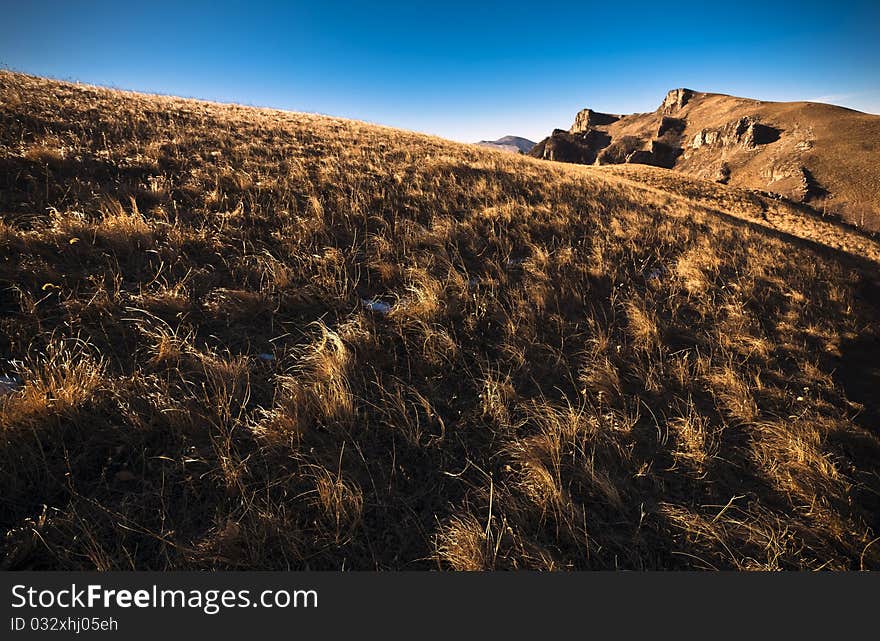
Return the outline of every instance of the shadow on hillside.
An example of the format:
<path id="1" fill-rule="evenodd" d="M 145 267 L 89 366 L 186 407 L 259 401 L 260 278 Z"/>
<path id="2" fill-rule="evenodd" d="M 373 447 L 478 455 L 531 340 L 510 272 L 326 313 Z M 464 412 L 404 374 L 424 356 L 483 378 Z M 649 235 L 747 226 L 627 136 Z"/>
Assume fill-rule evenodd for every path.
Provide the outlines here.
<path id="1" fill-rule="evenodd" d="M 844 390 L 849 400 L 863 405 L 863 410 L 853 419 L 859 424 L 880 436 L 880 334 L 872 332 L 863 334 L 853 339 L 842 343 L 840 362 L 834 373 L 835 380 Z M 880 315 L 880 282 L 863 279 L 859 289 L 860 299 L 867 304 L 874 306 Z"/>
<path id="2" fill-rule="evenodd" d="M 880 333 L 871 332 L 843 342 L 841 346 L 841 356 L 834 369 L 834 377 L 837 384 L 841 386 L 849 400 L 863 405 L 863 409 L 853 420 L 862 426 L 880 436 L 880 337 Z M 812 251 L 824 257 L 835 260 L 859 270 L 862 274 L 858 289 L 858 298 L 862 303 L 874 307 L 876 317 L 880 314 L 880 265 L 869 259 L 810 240 L 730 215 L 713 208 L 706 208 L 712 213 L 733 224 L 751 229 Z"/>
<path id="3" fill-rule="evenodd" d="M 783 130 L 779 128 L 759 123 L 755 123 L 753 126 L 753 132 L 754 144 L 759 145 L 769 144 L 779 140 Z"/>
<path id="4" fill-rule="evenodd" d="M 10 212 L 25 211 L 43 211 L 50 206 L 60 208 L 78 198 L 89 200 L 96 193 L 104 190 L 104 185 L 114 185 L 118 189 L 135 188 L 149 176 L 156 173 L 156 168 L 150 164 L 120 165 L 116 163 L 95 158 L 63 158 L 59 156 L 37 161 L 17 157 L 0 159 L 0 209 Z"/>
<path id="5" fill-rule="evenodd" d="M 826 258 L 842 262 L 861 271 L 865 274 L 876 278 L 880 277 L 880 264 L 864 257 L 776 229 L 729 214 L 716 208 L 704 205 L 704 211 L 708 212 L 717 216 L 721 219 L 734 225 L 747 228 L 754 231 L 812 251 Z"/>
<path id="6" fill-rule="evenodd" d="M 835 371 L 835 380 L 844 389 L 848 399 L 863 405 L 864 409 L 854 420 L 866 428 L 880 433 L 880 335 L 859 336 L 851 341 L 844 342 L 841 348 L 842 355 L 840 367 Z"/>

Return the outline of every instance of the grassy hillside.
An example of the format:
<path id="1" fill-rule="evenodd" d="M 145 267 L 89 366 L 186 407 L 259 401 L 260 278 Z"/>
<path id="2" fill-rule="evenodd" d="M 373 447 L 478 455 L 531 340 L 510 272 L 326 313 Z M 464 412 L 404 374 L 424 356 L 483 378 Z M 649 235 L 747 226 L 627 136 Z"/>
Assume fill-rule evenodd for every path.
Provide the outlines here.
<path id="1" fill-rule="evenodd" d="M 689 209 L 700 208 L 727 219 L 758 227 L 762 232 L 776 235 L 793 243 L 810 246 L 814 250 L 852 264 L 859 264 L 872 275 L 880 265 L 880 240 L 875 234 L 832 215 L 823 214 L 808 206 L 785 199 L 775 198 L 742 188 L 731 187 L 681 174 L 676 171 L 636 164 L 623 164 L 591 168 L 595 175 L 609 174 L 680 199 L 687 204 Z"/>
<path id="2" fill-rule="evenodd" d="M 617 568 L 852 569 L 880 567 L 880 445 L 877 408 L 878 294 L 876 263 L 740 221 L 760 200 L 724 212 L 724 190 L 710 207 L 692 185 L 648 185 L 596 169 L 540 161 L 352 121 L 88 88 L 3 72 L 0 80 L 0 371 L 23 381 L 0 399 L 0 549 L 4 568 L 612 569 Z"/>

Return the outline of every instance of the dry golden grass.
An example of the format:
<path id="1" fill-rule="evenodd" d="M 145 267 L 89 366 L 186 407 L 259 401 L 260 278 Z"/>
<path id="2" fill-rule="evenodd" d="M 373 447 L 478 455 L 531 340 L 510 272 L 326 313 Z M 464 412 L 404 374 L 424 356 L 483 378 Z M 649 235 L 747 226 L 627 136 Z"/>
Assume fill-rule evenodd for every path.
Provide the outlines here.
<path id="1" fill-rule="evenodd" d="M 771 198 L 749 189 L 725 186 L 672 171 L 643 165 L 618 165 L 595 168 L 599 172 L 630 180 L 684 200 L 684 211 L 690 215 L 701 208 L 720 216 L 731 216 L 794 241 L 849 254 L 880 265 L 880 238 L 877 233 L 862 229 L 834 215 L 821 213 L 814 208 L 783 199 Z M 705 251 L 700 254 L 708 261 L 716 262 L 718 258 Z M 708 244 L 712 239 L 704 239 Z"/>
<path id="2" fill-rule="evenodd" d="M 307 568 L 406 569 L 855 569 L 880 567 L 880 445 L 877 401 L 878 291 L 876 263 L 740 221 L 760 219 L 762 200 L 662 174 L 622 177 L 609 171 L 537 161 L 358 122 L 76 86 L 3 72 L 0 80 L 0 375 L 19 375 L 24 386 L 0 398 L 0 551 L 4 568 L 69 569 Z"/>

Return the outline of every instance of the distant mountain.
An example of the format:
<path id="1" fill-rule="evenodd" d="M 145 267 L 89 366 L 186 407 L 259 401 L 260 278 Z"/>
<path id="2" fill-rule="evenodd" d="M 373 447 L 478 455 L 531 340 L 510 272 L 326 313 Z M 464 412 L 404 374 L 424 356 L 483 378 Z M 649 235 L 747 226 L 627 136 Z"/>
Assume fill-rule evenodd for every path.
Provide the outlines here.
<path id="1" fill-rule="evenodd" d="M 530 140 L 521 137 L 508 135 L 493 141 L 480 141 L 474 144 L 486 147 L 489 147 L 509 152 L 526 154 L 530 152 L 536 143 Z"/>
<path id="2" fill-rule="evenodd" d="M 875 230 L 880 230 L 880 117 L 837 106 L 807 102 L 769 102 L 680 88 L 671 90 L 655 112 L 616 116 L 583 108 L 569 130 L 558 129 L 531 150 L 530 155 L 544 159 L 585 164 L 645 164 L 668 168 L 701 178 L 755 190 L 770 192 L 811 206 L 824 212 L 840 214 L 845 220 Z"/>

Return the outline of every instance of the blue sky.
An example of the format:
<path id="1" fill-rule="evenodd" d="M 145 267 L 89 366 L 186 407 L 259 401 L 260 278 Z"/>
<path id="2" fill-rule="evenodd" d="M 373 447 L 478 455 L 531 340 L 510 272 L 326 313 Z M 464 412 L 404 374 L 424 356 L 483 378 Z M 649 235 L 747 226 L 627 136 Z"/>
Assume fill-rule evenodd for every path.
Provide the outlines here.
<path id="1" fill-rule="evenodd" d="M 576 111 L 584 107 L 619 113 L 654 110 L 668 89 L 680 86 L 771 100 L 821 100 L 880 114 L 880 2 L 684 2 L 486 2 L 349 2 L 165 2 L 0 0 L 0 65 L 29 73 L 123 88 L 351 117 L 467 141 L 516 134 L 538 140 L 556 126 L 568 127 Z"/>

